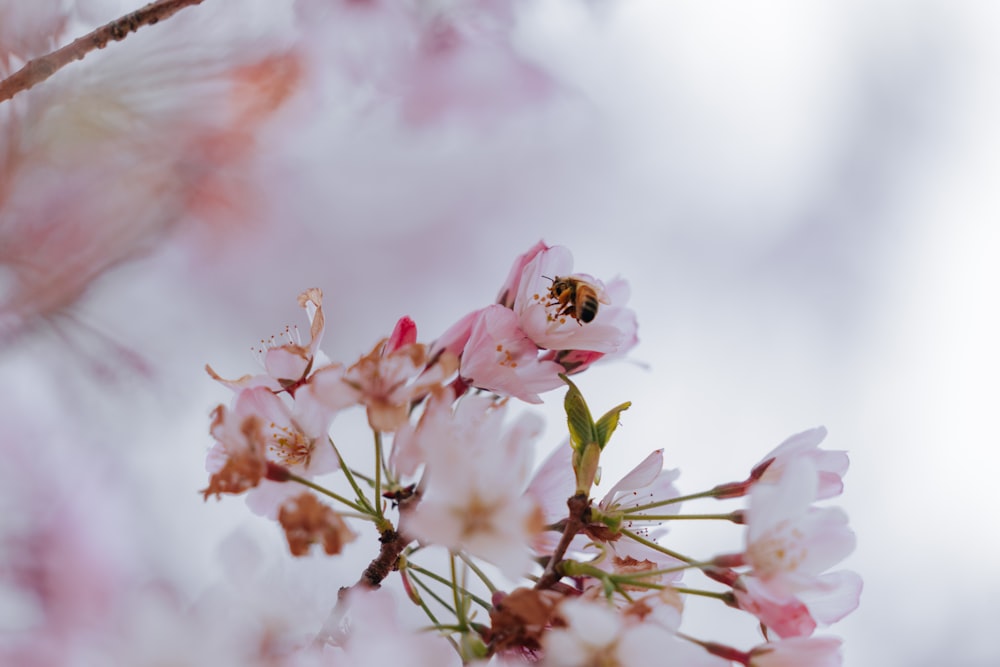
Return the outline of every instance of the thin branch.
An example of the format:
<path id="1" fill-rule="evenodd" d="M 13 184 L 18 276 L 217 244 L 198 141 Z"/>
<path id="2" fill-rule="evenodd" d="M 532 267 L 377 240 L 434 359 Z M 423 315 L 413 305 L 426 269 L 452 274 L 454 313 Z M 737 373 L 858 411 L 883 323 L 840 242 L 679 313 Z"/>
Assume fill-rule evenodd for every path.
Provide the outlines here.
<path id="1" fill-rule="evenodd" d="M 569 512 L 565 525 L 563 534 L 548 562 L 542 575 L 538 580 L 534 588 L 540 590 L 552 588 L 562 577 L 559 567 L 568 548 L 574 537 L 582 530 L 589 520 L 590 501 L 586 493 L 579 493 L 566 500 Z"/>
<path id="2" fill-rule="evenodd" d="M 152 25 L 168 18 L 183 8 L 200 4 L 205 0 L 156 0 L 137 10 L 108 23 L 101 27 L 63 47 L 43 56 L 29 60 L 21 69 L 0 82 L 0 103 L 10 99 L 19 92 L 27 90 L 50 77 L 57 71 L 71 62 L 82 59 L 91 51 L 104 48 L 110 41 L 121 41 L 129 34 L 146 25 Z"/>

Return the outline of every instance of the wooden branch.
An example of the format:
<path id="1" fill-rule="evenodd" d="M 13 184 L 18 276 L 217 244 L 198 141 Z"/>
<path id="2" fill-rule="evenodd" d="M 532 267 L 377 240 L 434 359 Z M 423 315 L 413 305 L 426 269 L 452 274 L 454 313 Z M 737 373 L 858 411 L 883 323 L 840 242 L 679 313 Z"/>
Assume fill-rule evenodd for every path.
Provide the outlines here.
<path id="1" fill-rule="evenodd" d="M 535 590 L 542 590 L 554 587 L 562 577 L 559 566 L 572 540 L 586 525 L 589 521 L 590 511 L 590 500 L 586 494 L 580 493 L 570 497 L 567 501 L 569 512 L 561 539 L 550 558 L 543 573 L 535 585 Z"/>
<path id="2" fill-rule="evenodd" d="M 63 47 L 46 55 L 29 60 L 22 68 L 7 78 L 0 82 L 0 103 L 10 99 L 19 92 L 26 90 L 47 79 L 64 66 L 76 60 L 81 60 L 91 51 L 104 48 L 110 41 L 121 41 L 129 34 L 146 25 L 152 25 L 171 16 L 185 7 L 202 4 L 203 0 L 156 0 L 137 10 L 121 17 L 101 27 Z"/>

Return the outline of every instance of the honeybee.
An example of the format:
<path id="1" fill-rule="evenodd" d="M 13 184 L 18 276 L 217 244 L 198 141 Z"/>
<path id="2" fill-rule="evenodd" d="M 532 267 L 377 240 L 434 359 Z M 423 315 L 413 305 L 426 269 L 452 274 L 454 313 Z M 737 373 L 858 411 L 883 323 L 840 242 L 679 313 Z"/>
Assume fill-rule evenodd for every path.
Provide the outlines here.
<path id="1" fill-rule="evenodd" d="M 600 302 L 597 288 L 584 280 L 576 277 L 557 277 L 549 278 L 552 282 L 548 292 L 550 301 L 545 306 L 559 306 L 554 318 L 565 316 L 573 317 L 581 326 L 592 321 L 598 312 Z"/>

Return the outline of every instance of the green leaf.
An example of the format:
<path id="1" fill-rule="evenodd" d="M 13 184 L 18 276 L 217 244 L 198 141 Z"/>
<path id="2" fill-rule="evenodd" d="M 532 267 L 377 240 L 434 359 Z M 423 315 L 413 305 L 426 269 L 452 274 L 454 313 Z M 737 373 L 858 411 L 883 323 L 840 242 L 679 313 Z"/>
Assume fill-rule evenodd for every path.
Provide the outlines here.
<path id="1" fill-rule="evenodd" d="M 570 386 L 564 401 L 564 406 L 567 417 L 571 443 L 574 449 L 579 452 L 586 444 L 599 442 L 595 425 L 588 407 L 581 393 L 574 383 L 565 376 L 559 376 Z"/>
<path id="2" fill-rule="evenodd" d="M 596 440 L 603 450 L 611 436 L 616 429 L 619 423 L 620 414 L 631 406 L 631 402 L 627 401 L 610 410 L 601 417 L 595 425 L 596 435 Z"/>

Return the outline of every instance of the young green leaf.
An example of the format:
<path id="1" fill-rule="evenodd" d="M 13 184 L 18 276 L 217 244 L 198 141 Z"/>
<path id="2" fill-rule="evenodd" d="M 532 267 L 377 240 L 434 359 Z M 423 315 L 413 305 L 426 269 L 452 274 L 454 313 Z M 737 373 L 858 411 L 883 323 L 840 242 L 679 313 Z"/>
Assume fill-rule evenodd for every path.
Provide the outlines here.
<path id="1" fill-rule="evenodd" d="M 574 383 L 565 376 L 559 376 L 570 386 L 564 401 L 564 406 L 567 417 L 571 443 L 575 450 L 580 451 L 587 443 L 599 443 L 597 431 L 588 407 L 581 393 Z"/>
<path id="2" fill-rule="evenodd" d="M 629 408 L 632 403 L 627 401 L 613 408 L 606 413 L 597 421 L 595 425 L 597 440 L 603 450 L 609 440 L 619 423 L 620 413 Z"/>

